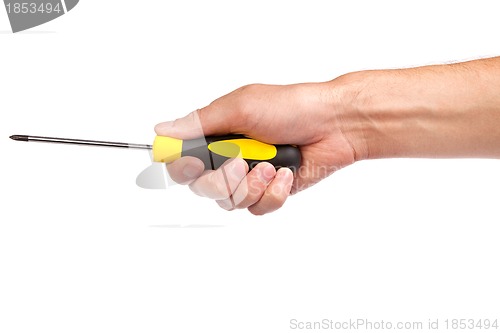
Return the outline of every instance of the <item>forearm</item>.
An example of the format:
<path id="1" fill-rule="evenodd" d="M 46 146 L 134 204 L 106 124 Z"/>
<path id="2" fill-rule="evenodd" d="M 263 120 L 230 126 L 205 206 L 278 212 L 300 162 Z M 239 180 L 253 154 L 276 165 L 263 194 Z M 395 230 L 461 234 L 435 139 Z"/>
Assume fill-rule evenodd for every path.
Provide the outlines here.
<path id="1" fill-rule="evenodd" d="M 342 106 L 339 118 L 343 133 L 353 146 L 358 159 L 397 157 L 473 157 L 500 158 L 500 57 L 456 64 L 433 66 L 396 70 L 367 71 L 348 74 L 331 82 L 335 90 L 342 86 Z"/>

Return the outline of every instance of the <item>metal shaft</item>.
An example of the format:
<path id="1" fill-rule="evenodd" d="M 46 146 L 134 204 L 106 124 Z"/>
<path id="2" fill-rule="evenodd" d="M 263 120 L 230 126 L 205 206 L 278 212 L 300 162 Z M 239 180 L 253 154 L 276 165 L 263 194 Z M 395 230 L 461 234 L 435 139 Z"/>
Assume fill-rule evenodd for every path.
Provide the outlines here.
<path id="1" fill-rule="evenodd" d="M 70 144 L 77 145 L 94 146 L 107 147 L 120 148 L 143 149 L 152 150 L 152 145 L 116 142 L 104 141 L 89 140 L 75 139 L 62 138 L 48 137 L 35 136 L 23 135 L 11 135 L 10 138 L 17 141 L 53 143 L 62 144 Z"/>

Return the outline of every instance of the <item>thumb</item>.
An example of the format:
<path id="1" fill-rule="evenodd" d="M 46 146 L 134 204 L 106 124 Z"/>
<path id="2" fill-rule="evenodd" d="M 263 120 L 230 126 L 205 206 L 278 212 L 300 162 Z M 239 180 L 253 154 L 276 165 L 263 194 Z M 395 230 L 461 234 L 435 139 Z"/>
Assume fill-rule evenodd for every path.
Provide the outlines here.
<path id="1" fill-rule="evenodd" d="M 212 103 L 207 107 L 194 111 L 183 117 L 178 119 L 157 124 L 155 128 L 157 135 L 166 136 L 182 139 L 192 139 L 205 136 L 229 134 L 234 133 L 241 133 L 242 127 L 239 126 L 241 122 L 237 112 Z"/>

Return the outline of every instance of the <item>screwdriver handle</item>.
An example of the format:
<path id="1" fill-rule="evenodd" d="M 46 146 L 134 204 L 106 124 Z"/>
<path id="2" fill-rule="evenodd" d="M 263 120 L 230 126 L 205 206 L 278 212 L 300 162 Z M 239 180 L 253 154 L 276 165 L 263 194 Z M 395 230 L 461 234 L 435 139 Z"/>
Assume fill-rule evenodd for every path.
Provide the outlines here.
<path id="1" fill-rule="evenodd" d="M 226 136 L 212 136 L 189 140 L 182 140 L 174 138 L 162 136 L 157 136 L 154 141 L 153 146 L 153 158 L 155 162 L 169 163 L 181 157 L 188 156 L 196 157 L 203 161 L 206 170 L 214 170 L 221 166 L 225 161 L 231 158 L 242 158 L 248 163 L 250 170 L 261 162 L 269 162 L 277 169 L 284 167 L 289 168 L 296 173 L 301 163 L 301 154 L 298 147 L 291 145 L 276 145 L 264 143 L 241 135 L 228 135 Z"/>

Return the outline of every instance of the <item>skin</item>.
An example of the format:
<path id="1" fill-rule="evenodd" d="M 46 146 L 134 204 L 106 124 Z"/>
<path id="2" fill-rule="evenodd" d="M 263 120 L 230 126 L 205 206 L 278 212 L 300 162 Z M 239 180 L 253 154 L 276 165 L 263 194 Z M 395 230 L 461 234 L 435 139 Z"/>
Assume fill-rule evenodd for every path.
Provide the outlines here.
<path id="1" fill-rule="evenodd" d="M 202 161 L 192 157 L 183 157 L 167 166 L 170 175 L 176 182 L 188 185 L 194 193 L 216 200 L 221 207 L 227 210 L 247 208 L 252 214 L 261 215 L 274 211 L 282 206 L 289 195 L 305 189 L 340 169 L 361 160 L 384 158 L 413 157 L 440 158 L 470 157 L 481 158 L 500 158 L 500 57 L 451 64 L 392 70 L 362 71 L 347 74 L 328 82 L 287 85 L 250 85 L 242 87 L 216 100 L 209 105 L 175 121 L 158 124 L 155 128 L 157 134 L 188 140 L 203 135 L 221 135 L 231 133 L 240 133 L 261 141 L 276 144 L 293 144 L 299 146 L 304 161 L 295 176 L 289 169 L 282 168 L 277 171 L 268 163 L 261 163 L 249 172 L 247 163 L 240 159 L 231 159 L 217 171 L 204 171 Z"/>

